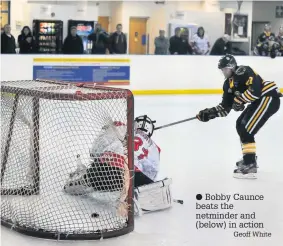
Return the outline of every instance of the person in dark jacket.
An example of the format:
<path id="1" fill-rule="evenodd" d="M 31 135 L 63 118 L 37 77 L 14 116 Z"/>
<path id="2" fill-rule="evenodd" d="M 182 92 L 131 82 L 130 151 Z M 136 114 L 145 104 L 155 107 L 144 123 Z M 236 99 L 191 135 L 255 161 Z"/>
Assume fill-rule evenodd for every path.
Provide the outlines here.
<path id="1" fill-rule="evenodd" d="M 118 24 L 116 27 L 116 32 L 115 32 L 110 36 L 109 45 L 110 53 L 113 54 L 126 54 L 127 52 L 127 40 L 125 35 L 122 31 L 122 24 Z"/>
<path id="2" fill-rule="evenodd" d="M 192 48 L 189 44 L 188 40 L 183 36 L 181 34 L 181 30 L 178 26 L 175 30 L 175 35 L 170 38 L 170 46 L 169 48 L 170 54 L 179 55 L 193 54 L 192 53 Z"/>
<path id="3" fill-rule="evenodd" d="M 18 53 L 22 54 L 35 53 L 35 42 L 31 32 L 31 30 L 28 26 L 24 26 L 21 32 L 21 33 L 18 37 L 18 42 L 20 50 L 20 52 Z"/>
<path id="4" fill-rule="evenodd" d="M 63 53 L 66 54 L 83 54 L 84 52 L 83 42 L 80 36 L 78 35 L 77 34 L 77 30 L 76 26 L 72 26 L 68 35 L 65 39 L 63 45 Z"/>
<path id="5" fill-rule="evenodd" d="M 1 35 L 1 53 L 4 54 L 15 54 L 16 52 L 16 44 L 14 36 L 11 33 L 11 28 L 9 24 L 6 24 L 4 27 L 4 31 Z"/>
<path id="6" fill-rule="evenodd" d="M 222 55 L 231 54 L 231 43 L 229 42 L 230 38 L 230 36 L 226 34 L 222 37 L 217 39 L 214 44 L 211 50 L 210 55 Z"/>
<path id="7" fill-rule="evenodd" d="M 106 50 L 108 49 L 109 37 L 108 33 L 107 33 L 103 30 L 102 29 L 100 24 L 98 22 L 95 27 L 95 32 L 93 33 L 88 36 L 88 40 L 92 41 L 92 54 L 106 54 Z"/>

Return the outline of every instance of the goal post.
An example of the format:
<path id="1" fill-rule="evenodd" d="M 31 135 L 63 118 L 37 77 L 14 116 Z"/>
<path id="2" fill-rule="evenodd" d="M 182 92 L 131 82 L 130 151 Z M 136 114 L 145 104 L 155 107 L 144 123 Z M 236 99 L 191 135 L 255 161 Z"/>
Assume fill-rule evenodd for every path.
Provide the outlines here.
<path id="1" fill-rule="evenodd" d="M 56 239 L 85 240 L 106 238 L 118 236 L 131 232 L 134 227 L 133 184 L 134 167 L 133 150 L 134 99 L 130 90 L 98 86 L 85 86 L 53 81 L 34 80 L 26 81 L 1 81 L 1 224 L 21 233 L 36 237 Z M 125 125 L 126 133 L 123 140 L 123 154 L 124 166 L 118 171 L 110 169 L 90 158 L 90 149 L 93 143 L 108 125 L 118 121 Z M 100 166 L 100 172 L 92 174 L 99 181 L 89 184 L 91 191 L 82 195 L 70 195 L 64 191 L 64 187 L 71 173 L 77 170 L 77 155 L 89 171 L 91 166 Z"/>
<path id="2" fill-rule="evenodd" d="M 1 92 L 1 109 L 4 109 L 4 110 L 1 110 L 1 131 L 3 133 L 7 132 L 7 137 L 0 145 L 4 146 L 4 150 L 1 149 L 2 153 L 1 154 L 2 159 L 1 164 L 1 187 L 3 187 L 3 182 L 8 160 L 12 137 L 16 119 L 21 119 L 22 123 L 28 125 L 31 136 L 30 137 L 30 170 L 33 170 L 34 174 L 32 178 L 32 183 L 28 186 L 24 187 L 10 188 L 1 188 L 1 195 L 33 195 L 38 194 L 39 190 L 40 177 L 39 166 L 39 98 L 35 97 L 32 98 L 32 104 L 30 105 L 32 108 L 32 119 L 30 123 L 28 121 L 20 110 L 18 106 L 19 102 L 20 94 L 16 93 L 16 94 Z M 10 119 L 11 120 L 7 119 L 5 114 L 2 115 L 6 107 L 10 107 L 11 111 Z M 10 122 L 4 127 L 2 123 L 7 120 Z M 9 99 L 10 103 L 7 102 L 7 96 Z"/>

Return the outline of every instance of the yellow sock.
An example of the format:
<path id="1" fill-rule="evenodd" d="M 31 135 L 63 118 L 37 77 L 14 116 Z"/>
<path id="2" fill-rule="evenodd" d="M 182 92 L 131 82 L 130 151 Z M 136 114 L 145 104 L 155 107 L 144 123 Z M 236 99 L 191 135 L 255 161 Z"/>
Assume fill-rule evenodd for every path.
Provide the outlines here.
<path id="1" fill-rule="evenodd" d="M 255 154 L 256 152 L 256 144 L 254 143 L 245 143 L 247 144 L 242 144 L 242 151 L 243 155 L 250 154 Z"/>

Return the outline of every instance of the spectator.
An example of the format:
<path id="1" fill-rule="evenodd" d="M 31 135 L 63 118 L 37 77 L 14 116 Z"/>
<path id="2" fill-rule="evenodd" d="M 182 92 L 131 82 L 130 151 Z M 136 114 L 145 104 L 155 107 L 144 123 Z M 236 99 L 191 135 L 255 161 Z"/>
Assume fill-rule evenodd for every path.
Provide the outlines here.
<path id="1" fill-rule="evenodd" d="M 166 55 L 168 54 L 169 46 L 169 42 L 168 38 L 165 37 L 165 32 L 164 30 L 160 30 L 159 33 L 159 37 L 156 37 L 155 40 L 155 54 L 158 55 Z"/>
<path id="2" fill-rule="evenodd" d="M 11 33 L 11 28 L 9 24 L 6 24 L 4 27 L 4 31 L 1 35 L 1 53 L 6 54 L 15 54 L 16 52 L 16 44 L 14 36 Z"/>
<path id="3" fill-rule="evenodd" d="M 102 30 L 101 26 L 98 22 L 95 27 L 95 29 L 94 33 L 93 33 L 88 36 L 88 40 L 92 41 L 92 54 L 106 54 L 106 52 L 109 40 L 109 34 Z"/>
<path id="4" fill-rule="evenodd" d="M 216 40 L 211 50 L 210 55 L 220 55 L 231 54 L 231 49 L 230 36 L 226 34 L 224 36 Z"/>
<path id="5" fill-rule="evenodd" d="M 199 27 L 196 34 L 193 36 L 193 40 L 191 43 L 192 48 L 195 54 L 200 55 L 207 55 L 209 52 L 210 44 L 208 40 L 208 38 L 205 34 L 204 28 L 203 27 Z"/>
<path id="6" fill-rule="evenodd" d="M 22 54 L 28 54 L 35 53 L 35 42 L 31 32 L 31 30 L 28 26 L 24 26 L 22 30 L 20 35 L 18 37 L 18 42 L 20 50 L 19 53 Z"/>
<path id="7" fill-rule="evenodd" d="M 72 26 L 68 35 L 65 39 L 64 41 L 63 48 L 63 53 L 66 54 L 83 54 L 84 52 L 83 42 L 80 36 L 78 35 L 77 34 L 77 28 L 76 26 Z"/>
<path id="8" fill-rule="evenodd" d="M 171 55 L 172 54 L 179 55 L 192 54 L 192 49 L 188 41 L 185 37 L 181 35 L 181 30 L 178 26 L 175 30 L 175 35 L 170 38 L 170 45 L 169 50 Z"/>
<path id="9" fill-rule="evenodd" d="M 127 39 L 125 35 L 122 31 L 122 24 L 118 24 L 116 27 L 116 32 L 113 33 L 110 38 L 109 45 L 110 53 L 113 54 L 126 54 L 127 52 Z"/>

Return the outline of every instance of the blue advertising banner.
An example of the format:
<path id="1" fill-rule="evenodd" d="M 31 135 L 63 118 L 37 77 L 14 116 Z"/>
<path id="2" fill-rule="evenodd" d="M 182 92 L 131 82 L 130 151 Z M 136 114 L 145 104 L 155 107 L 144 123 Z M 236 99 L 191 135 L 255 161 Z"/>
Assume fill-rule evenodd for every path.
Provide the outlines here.
<path id="1" fill-rule="evenodd" d="M 125 60 L 121 60 L 122 64 L 119 64 L 119 60 L 95 59 L 82 59 L 76 58 L 62 59 L 51 58 L 53 59 L 45 58 L 34 58 L 33 75 L 33 79 L 59 80 L 61 81 L 89 83 L 96 83 L 109 84 L 128 85 L 130 81 L 130 67 Z"/>

